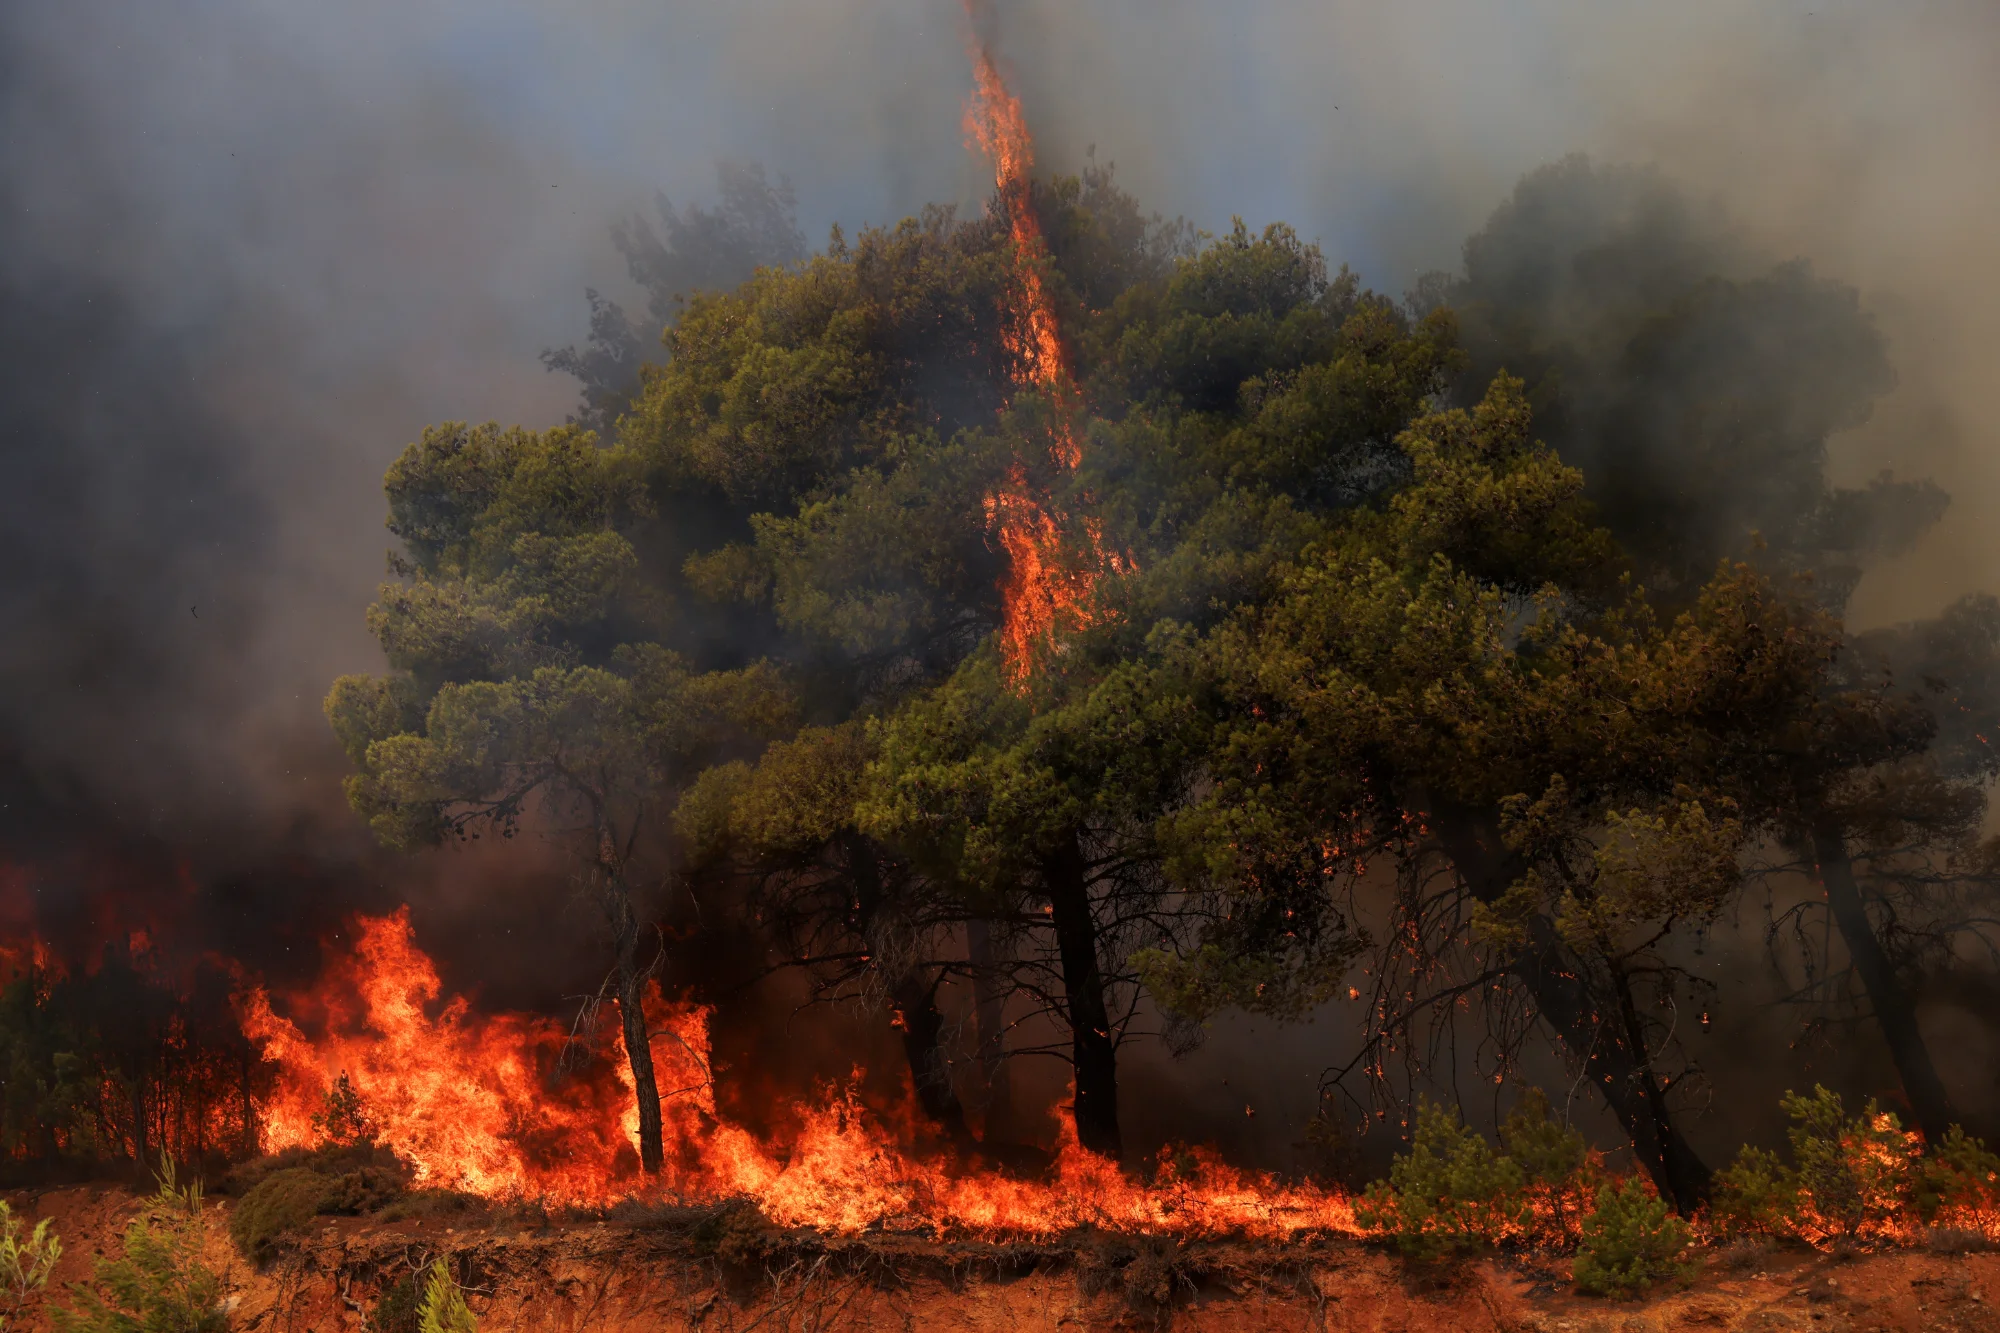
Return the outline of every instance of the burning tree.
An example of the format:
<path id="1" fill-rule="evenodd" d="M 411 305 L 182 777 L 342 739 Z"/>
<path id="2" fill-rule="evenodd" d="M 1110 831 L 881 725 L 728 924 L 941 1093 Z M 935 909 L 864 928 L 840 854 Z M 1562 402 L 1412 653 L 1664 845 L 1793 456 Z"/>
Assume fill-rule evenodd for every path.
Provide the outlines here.
<path id="1" fill-rule="evenodd" d="M 617 1002 L 638 1101 L 642 1165 L 650 1173 L 662 1168 L 660 1107 L 643 1005 L 652 963 L 643 954 L 645 928 L 636 904 L 652 820 L 672 792 L 720 753 L 783 729 L 791 703 L 778 679 L 761 666 L 702 672 L 644 635 L 661 624 L 656 594 L 638 575 L 638 556 L 624 530 L 648 510 L 630 457 L 570 428 L 541 433 L 448 427 L 428 432 L 390 472 L 391 527 L 409 552 L 370 618 L 398 675 L 344 678 L 335 684 L 326 711 L 360 770 L 349 782 L 350 798 L 386 842 L 407 848 L 486 831 L 510 837 L 535 814 L 571 850 L 580 883 L 605 913 L 615 961 L 607 985 Z"/>
<path id="2" fill-rule="evenodd" d="M 970 425 L 948 442 L 913 441 L 792 519 L 759 519 L 754 546 L 728 559 L 755 577 L 736 586 L 822 645 L 817 680 L 845 655 L 853 673 L 847 727 L 774 749 L 759 765 L 711 773 L 681 815 L 700 845 L 777 891 L 761 900 L 833 987 L 882 978 L 902 1021 L 919 1087 L 934 1115 L 949 1116 L 930 1037 L 938 1028 L 932 994 L 945 976 L 970 980 L 982 994 L 981 1042 L 1005 1025 L 993 1005 L 1049 1014 L 1068 1038 L 1053 1051 L 1076 1069 L 1078 1134 L 1091 1147 L 1116 1150 L 1115 1058 L 1138 994 L 1128 956 L 1179 932 L 1159 830 L 1195 778 L 1180 747 L 1152 749 L 1149 729 L 1191 725 L 1191 699 L 1149 700 L 1134 685 L 1149 633 L 1178 634 L 1258 589 L 1331 516 L 1394 480 L 1391 438 L 1437 383 L 1450 355 L 1450 321 L 1441 315 L 1416 328 L 1346 274 L 1330 280 L 1317 253 L 1282 227 L 1255 238 L 1244 228 L 1170 267 L 1154 256 L 1176 230 L 1149 231 L 1102 172 L 1037 195 L 1054 259 L 1044 288 L 1080 329 L 1077 393 L 1093 413 L 1086 429 L 1061 425 L 1062 404 L 1024 393 L 994 427 Z M 948 543 L 982 531 L 990 488 L 1010 484 L 1022 458 L 1048 511 L 1094 515 L 1053 558 L 1079 569 L 1108 549 L 1131 557 L 1065 625 L 1060 649 L 1037 642 L 1026 674 L 992 593 L 990 556 L 958 564 Z M 1059 467 L 1048 441 L 1064 428 L 1076 431 L 1078 467 Z M 852 877 L 857 854 L 880 871 L 870 886 Z M 978 635 L 998 630 L 997 646 L 976 651 Z M 1236 375 L 1252 379 L 1256 392 L 1238 396 Z"/>
<path id="3" fill-rule="evenodd" d="M 164 1151 L 194 1162 L 237 1155 L 255 1148 L 258 1104 L 270 1087 L 272 1070 L 241 1030 L 230 1005 L 233 978 L 206 963 L 180 976 L 156 968 L 146 952 L 114 945 L 74 971 L 51 963 L 29 966 L 0 985 L 0 1156 L 44 1169 L 58 1163 L 124 1158 L 136 1166 Z"/>

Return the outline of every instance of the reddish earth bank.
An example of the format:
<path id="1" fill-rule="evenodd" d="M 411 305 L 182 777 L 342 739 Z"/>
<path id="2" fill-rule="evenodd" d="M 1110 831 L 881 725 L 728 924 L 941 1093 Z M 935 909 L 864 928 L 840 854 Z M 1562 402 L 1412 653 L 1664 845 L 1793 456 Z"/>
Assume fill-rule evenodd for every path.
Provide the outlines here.
<path id="1" fill-rule="evenodd" d="M 1440 1272 L 1417 1270 L 1373 1248 L 1347 1240 L 1155 1242 L 1084 1232 L 1037 1245 L 947 1244 L 882 1231 L 832 1241 L 810 1232 L 747 1228 L 710 1209 L 626 1209 L 601 1218 L 480 1210 L 399 1218 L 324 1218 L 261 1272 L 234 1254 L 225 1235 L 230 1200 L 215 1199 L 211 1262 L 231 1272 L 235 1328 L 263 1333 L 362 1329 L 381 1290 L 441 1254 L 456 1263 L 487 1333 L 791 1330 L 1078 1330 L 1133 1328 L 1536 1333 L 1643 1333 L 1688 1330 L 1836 1333 L 2000 1330 L 1988 1293 L 2000 1296 L 2000 1254 L 1908 1250 L 1835 1256 L 1802 1249 L 1713 1254 L 1694 1284 L 1633 1302 L 1598 1301 L 1569 1294 L 1561 1265 L 1501 1258 Z M 57 1283 L 84 1279 L 98 1256 L 119 1254 L 122 1230 L 142 1200 L 114 1186 L 82 1186 L 8 1196 L 19 1217 L 51 1217 L 67 1246 Z M 48 1329 L 46 1306 L 31 1309 L 22 1329 Z"/>

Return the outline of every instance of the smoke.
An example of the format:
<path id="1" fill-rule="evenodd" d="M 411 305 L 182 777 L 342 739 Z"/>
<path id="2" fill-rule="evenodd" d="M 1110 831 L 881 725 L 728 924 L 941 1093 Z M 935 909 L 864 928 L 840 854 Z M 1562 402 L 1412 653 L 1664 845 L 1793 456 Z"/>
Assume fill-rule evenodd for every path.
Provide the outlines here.
<path id="1" fill-rule="evenodd" d="M 664 193 L 677 204 L 708 202 L 718 158 L 758 162 L 796 188 L 804 232 L 892 220 L 935 198 L 977 207 L 987 178 L 963 143 L 964 17 L 957 0 L 747 0 L 732 5 L 374 0 L 330 6 L 73 0 L 0 12 L 0 823 L 10 856 L 83 830 L 196 860 L 239 887 L 219 915 L 240 922 L 323 920 L 407 895 L 497 958 L 492 975 L 526 972 L 538 910 L 492 887 L 493 861 L 416 870 L 374 855 L 345 813 L 318 700 L 335 674 L 380 666 L 361 616 L 382 573 L 381 471 L 425 423 L 454 417 L 552 424 L 574 408 L 574 385 L 544 371 L 537 354 L 587 335 L 586 285 L 639 309 L 607 230 Z M 2000 187 L 1990 128 L 2000 121 L 2000 21 L 1982 0 L 1883 7 L 1852 0 L 1724 0 L 1696 7 L 1522 0 L 1506 5 L 1108 0 L 1090 7 L 1029 0 L 992 6 L 992 36 L 1022 95 L 1047 169 L 1076 169 L 1092 145 L 1147 206 L 1212 229 L 1284 218 L 1388 292 L 1460 260 L 1459 248 L 1527 170 L 1572 152 L 1651 166 L 1738 221 L 1762 253 L 1811 257 L 1819 272 L 1860 285 L 1901 379 L 1870 422 L 1835 439 L 1841 480 L 1932 474 L 1954 497 L 1946 519 L 1909 554 L 1867 576 L 1852 604 L 1864 624 L 1927 615 L 1963 591 L 2000 585 L 2000 547 L 1983 515 L 2000 493 L 2000 450 L 1985 383 L 2000 346 L 2000 261 L 1988 239 Z M 264 873 L 286 857 L 318 868 L 303 879 Z"/>

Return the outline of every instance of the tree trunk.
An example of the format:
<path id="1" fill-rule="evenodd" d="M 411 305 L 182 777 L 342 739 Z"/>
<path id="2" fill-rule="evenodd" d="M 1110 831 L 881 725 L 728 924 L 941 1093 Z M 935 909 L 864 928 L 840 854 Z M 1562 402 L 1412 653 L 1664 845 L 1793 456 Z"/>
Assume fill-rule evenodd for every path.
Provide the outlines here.
<path id="1" fill-rule="evenodd" d="M 242 1133 L 241 1150 L 243 1157 L 247 1159 L 256 1156 L 259 1145 L 251 1086 L 253 1049 L 249 1041 L 244 1040 L 242 1050 L 240 1092 L 240 1106 Z"/>
<path id="2" fill-rule="evenodd" d="M 634 1084 L 638 1113 L 641 1165 L 646 1174 L 659 1174 L 663 1168 L 662 1116 L 647 1021 L 644 1012 L 646 970 L 638 964 L 640 930 L 629 892 L 621 877 L 607 870 L 603 889 L 615 943 L 617 992 L 623 1039 Z"/>
<path id="3" fill-rule="evenodd" d="M 149 1162 L 149 1129 L 146 1112 L 145 1086 L 146 1082 L 143 1072 L 134 1072 L 131 1099 L 133 1115 L 133 1137 L 135 1161 L 143 1167 Z"/>
<path id="4" fill-rule="evenodd" d="M 1840 830 L 1825 827 L 1814 835 L 1813 848 L 1831 911 L 1889 1049 L 1917 1126 L 1928 1144 L 1937 1144 L 1955 1120 L 1949 1098 L 1918 1025 L 1913 998 L 1901 983 L 1870 922 Z"/>
<path id="5" fill-rule="evenodd" d="M 974 970 L 974 1017 L 977 1045 L 977 1062 L 985 1096 L 983 1136 L 988 1142 L 1008 1136 L 1011 1131 L 1011 1078 L 1005 1050 L 1006 1031 L 1005 1018 L 1007 991 L 998 979 L 998 959 L 988 922 L 975 918 L 967 924 L 968 955 Z"/>
<path id="6" fill-rule="evenodd" d="M 899 1015 L 902 1039 L 918 1101 L 925 1114 L 957 1140 L 970 1141 L 963 1108 L 953 1085 L 950 1069 L 940 1045 L 944 1020 L 935 1003 L 934 992 L 916 971 L 904 971 L 895 978 L 891 988 L 891 1000 Z"/>
<path id="7" fill-rule="evenodd" d="M 1078 1141 L 1085 1149 L 1116 1159 L 1122 1148 L 1117 1111 L 1116 1044 L 1111 1031 L 1097 947 L 1097 931 L 1090 898 L 1086 863 L 1075 835 L 1071 833 L 1043 866 L 1062 969 L 1072 1043 L 1075 1093 L 1073 1109 Z"/>
<path id="8" fill-rule="evenodd" d="M 918 1103 L 925 1115 L 957 1141 L 970 1142 L 963 1107 L 953 1086 L 950 1068 L 940 1044 L 945 1022 L 935 1003 L 935 989 L 917 968 L 892 968 L 888 983 L 889 998 L 896 1011 L 900 1035 Z M 879 854 L 873 842 L 855 833 L 848 842 L 849 871 L 854 882 L 858 929 L 878 962 L 887 951 L 868 936 L 878 920 L 883 895 Z"/>
<path id="9" fill-rule="evenodd" d="M 1660 1191 L 1684 1215 L 1691 1214 L 1707 1196 L 1713 1174 L 1676 1128 L 1651 1067 L 1635 1011 L 1628 1010 L 1625 1023 L 1608 1021 L 1585 979 L 1582 963 L 1569 954 L 1547 914 L 1537 914 L 1528 922 L 1528 940 L 1504 961 L 1505 970 L 1526 988 L 1540 1017 L 1575 1058 L 1581 1059 L 1588 1082 L 1599 1091 L 1631 1139 L 1635 1154 Z M 1476 827 L 1470 819 L 1438 816 L 1440 839 L 1471 893 L 1482 902 L 1493 902 L 1516 878 L 1496 832 Z M 1619 1002 L 1631 1004 L 1619 980 Z"/>

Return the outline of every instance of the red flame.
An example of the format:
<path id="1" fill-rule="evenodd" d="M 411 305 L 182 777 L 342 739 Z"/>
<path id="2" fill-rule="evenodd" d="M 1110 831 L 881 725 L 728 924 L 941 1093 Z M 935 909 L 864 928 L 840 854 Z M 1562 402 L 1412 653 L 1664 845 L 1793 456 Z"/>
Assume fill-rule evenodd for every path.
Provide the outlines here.
<path id="1" fill-rule="evenodd" d="M 240 994 L 239 1009 L 246 1035 L 261 1041 L 280 1070 L 277 1089 L 264 1113 L 265 1150 L 314 1145 L 323 1136 L 314 1124 L 339 1076 L 345 1074 L 384 1143 L 414 1165 L 419 1183 L 489 1194 L 535 1194 L 578 1199 L 601 1195 L 609 1183 L 633 1173 L 638 1161 L 620 1120 L 633 1101 L 629 1081 L 600 1087 L 579 1079 L 552 1086 L 568 1034 L 552 1021 L 518 1015 L 476 1016 L 462 997 L 455 997 L 433 1017 L 426 1011 L 441 995 L 441 983 L 431 960 L 414 945 L 406 909 L 386 918 L 361 918 L 355 952 L 337 965 L 312 998 L 325 1016 L 325 1036 L 311 1042 L 294 1023 L 276 1014 L 261 986 Z"/>
<path id="2" fill-rule="evenodd" d="M 1050 462 L 1061 471 L 1073 471 L 1082 459 L 1072 420 L 1075 408 L 1074 384 L 1053 301 L 1043 276 L 1050 257 L 1032 201 L 1033 144 L 1018 99 L 1009 91 L 989 49 L 976 39 L 970 44 L 976 87 L 964 114 L 968 141 L 978 147 L 993 165 L 999 209 L 1006 215 L 1012 246 L 1014 296 L 1002 311 L 1002 343 L 1012 362 L 1015 384 L 1045 393 L 1055 410 L 1049 444 Z M 1018 461 L 1010 471 L 1007 488 L 985 498 L 986 515 L 1010 564 L 1001 586 L 1003 618 L 1000 641 L 1009 678 L 1017 682 L 1026 677 L 1037 647 L 1053 638 L 1063 624 L 1088 624 L 1092 619 L 1091 595 L 1102 567 L 1120 568 L 1121 561 L 1102 552 L 1095 524 L 1083 523 L 1085 552 L 1079 557 L 1064 549 L 1064 516 L 1031 482 L 1027 468 Z"/>
<path id="3" fill-rule="evenodd" d="M 320 1013 L 326 1033 L 315 1040 L 275 1010 L 263 988 L 247 987 L 238 998 L 245 1025 L 280 1068 L 278 1087 L 265 1110 L 264 1148 L 311 1146 L 323 1139 L 323 1108 L 343 1071 L 382 1143 L 413 1164 L 420 1183 L 487 1194 L 598 1204 L 637 1194 L 697 1201 L 752 1199 L 772 1222 L 842 1234 L 883 1226 L 951 1233 L 1049 1235 L 1084 1224 L 1185 1235 L 1242 1234 L 1279 1238 L 1310 1230 L 1353 1231 L 1351 1212 L 1341 1194 L 1230 1168 L 1205 1151 L 1163 1153 L 1154 1184 L 1136 1183 L 1111 1162 L 1081 1150 L 1064 1120 L 1051 1179 L 1020 1180 L 969 1163 L 921 1156 L 855 1093 L 862 1076 L 791 1108 L 794 1131 L 768 1140 L 719 1115 L 712 1082 L 706 1009 L 684 1005 L 650 1005 L 665 1124 L 667 1170 L 658 1182 L 638 1175 L 632 1085 L 609 1045 L 577 1075 L 556 1074 L 567 1031 L 548 1019 L 515 1014 L 479 1015 L 460 997 L 445 998 L 433 962 L 414 944 L 406 911 L 385 918 L 360 918 L 353 954 L 336 960 L 300 1008 Z"/>

